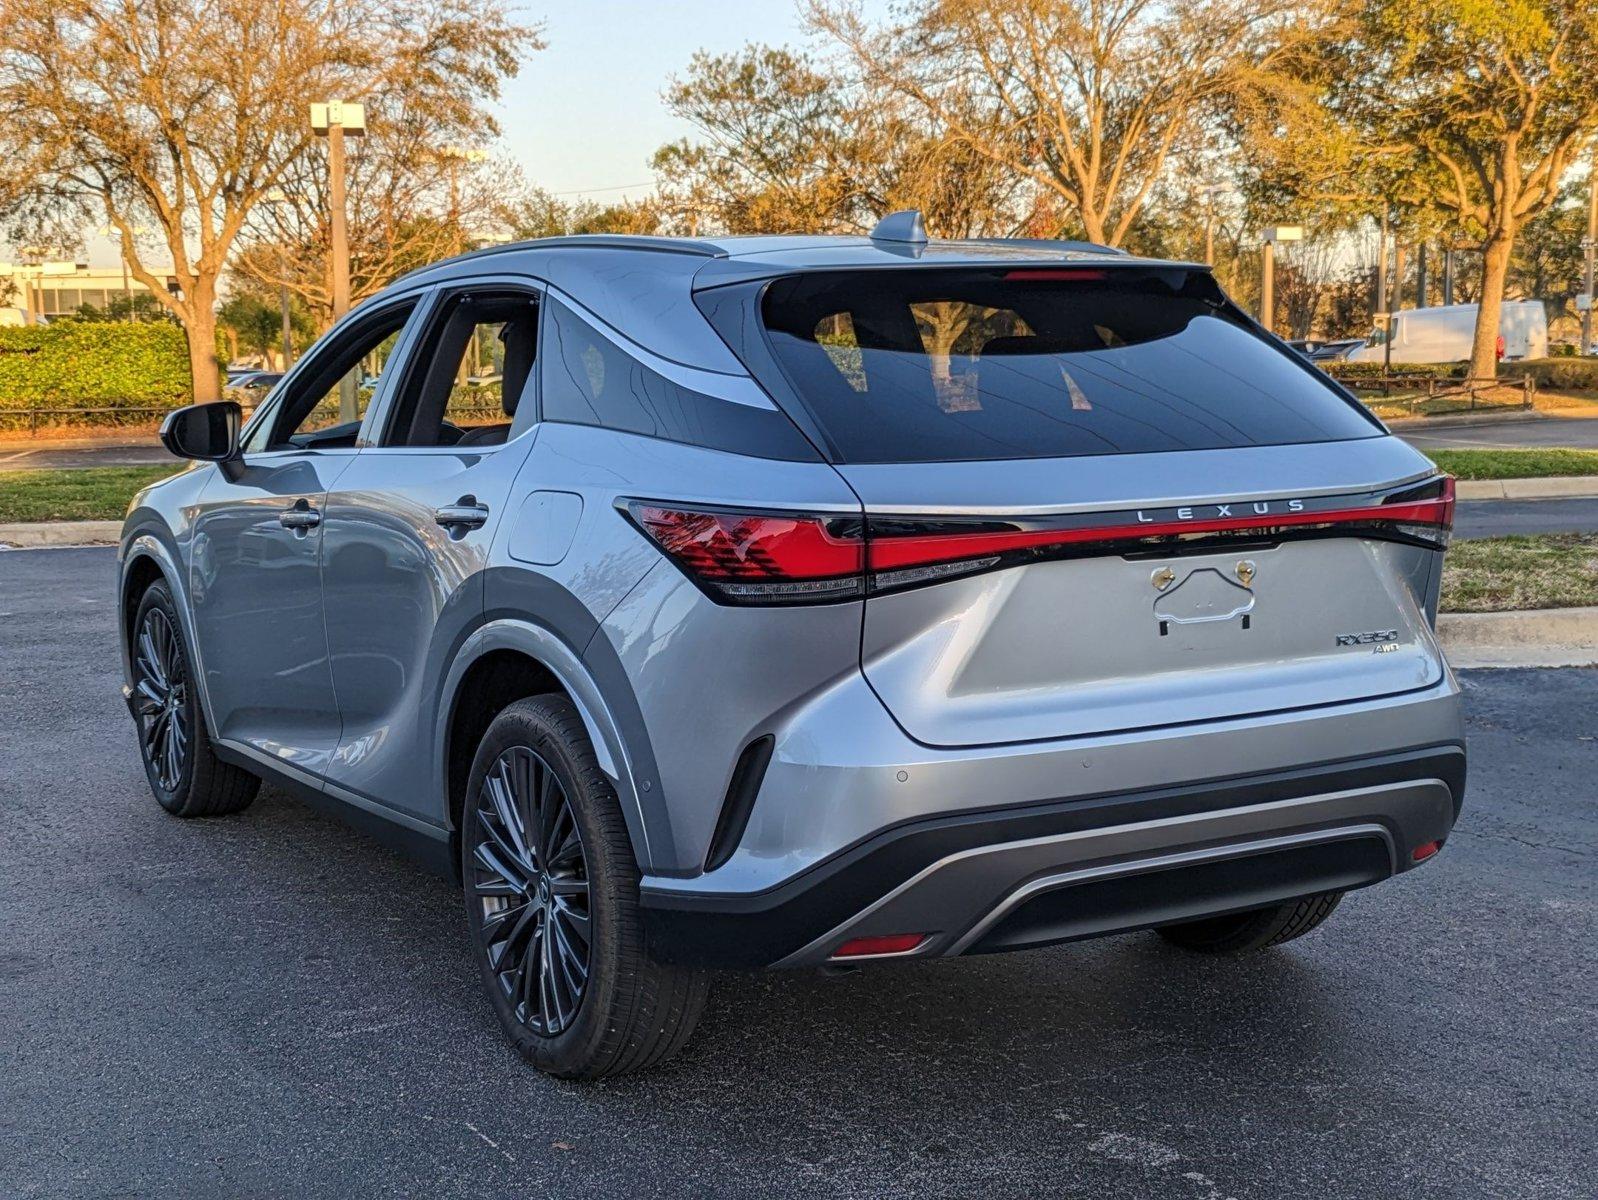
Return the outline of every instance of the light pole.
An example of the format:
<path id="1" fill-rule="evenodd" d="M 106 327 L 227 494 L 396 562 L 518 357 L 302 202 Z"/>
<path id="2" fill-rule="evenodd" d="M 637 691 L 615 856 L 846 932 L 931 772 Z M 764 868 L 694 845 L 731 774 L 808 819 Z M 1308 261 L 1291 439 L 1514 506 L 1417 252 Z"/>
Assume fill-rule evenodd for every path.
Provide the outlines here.
<path id="1" fill-rule="evenodd" d="M 362 136 L 365 132 L 364 104 L 333 101 L 325 104 L 311 104 L 310 109 L 312 130 L 328 139 L 330 183 L 331 293 L 334 320 L 347 313 L 349 306 L 349 261 L 345 188 L 345 135 Z M 358 419 L 356 387 L 352 378 L 346 377 L 340 384 L 340 423 L 347 423 Z"/>
<path id="2" fill-rule="evenodd" d="M 1272 330 L 1274 319 L 1274 246 L 1279 243 L 1297 242 L 1303 240 L 1303 228 L 1298 226 L 1276 226 L 1265 231 L 1262 246 L 1262 279 L 1260 313 L 1260 322 L 1268 331 Z"/>

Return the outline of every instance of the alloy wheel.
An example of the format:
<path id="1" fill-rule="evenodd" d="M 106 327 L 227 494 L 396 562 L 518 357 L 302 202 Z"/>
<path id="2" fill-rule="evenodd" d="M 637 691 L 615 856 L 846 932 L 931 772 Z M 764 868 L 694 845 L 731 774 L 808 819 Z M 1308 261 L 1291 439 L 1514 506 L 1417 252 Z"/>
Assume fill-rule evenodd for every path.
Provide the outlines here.
<path id="1" fill-rule="evenodd" d="M 485 777 L 477 799 L 478 842 L 473 850 L 473 894 L 479 907 L 484 947 L 496 978 L 518 1020 L 537 1033 L 551 1037 L 568 1027 L 575 1018 L 588 980 L 592 923 L 587 865 L 582 839 L 566 790 L 547 762 L 530 748 L 515 745 L 501 754 Z"/>
<path id="2" fill-rule="evenodd" d="M 135 666 L 134 706 L 140 728 L 143 751 L 160 787 L 168 793 L 177 791 L 190 745 L 186 671 L 175 631 L 166 613 L 159 608 L 151 608 L 145 613 L 138 632 Z"/>

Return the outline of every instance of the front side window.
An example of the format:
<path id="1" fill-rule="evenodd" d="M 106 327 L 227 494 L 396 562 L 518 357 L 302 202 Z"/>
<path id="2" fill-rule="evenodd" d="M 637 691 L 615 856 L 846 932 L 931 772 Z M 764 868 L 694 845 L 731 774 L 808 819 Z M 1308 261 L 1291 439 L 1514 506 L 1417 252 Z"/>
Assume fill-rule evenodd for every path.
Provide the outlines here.
<path id="1" fill-rule="evenodd" d="M 773 352 L 788 380 L 843 462 L 961 461 L 1224 448 L 1379 436 L 1380 430 L 1325 381 L 1227 313 L 1218 290 L 1207 275 L 1178 269 L 1034 269 L 908 269 L 819 273 L 778 279 L 766 291 L 761 312 Z"/>
<path id="2" fill-rule="evenodd" d="M 550 299 L 541 381 L 542 412 L 545 420 L 594 426 L 754 456 L 795 461 L 815 461 L 819 455 L 786 415 L 776 409 L 722 398 L 686 387 L 653 370 L 565 304 Z"/>
<path id="3" fill-rule="evenodd" d="M 353 447 L 372 397 L 416 304 L 414 300 L 393 305 L 341 332 L 325 347 L 319 344 L 287 385 L 287 390 L 262 425 L 252 432 L 246 451 Z"/>

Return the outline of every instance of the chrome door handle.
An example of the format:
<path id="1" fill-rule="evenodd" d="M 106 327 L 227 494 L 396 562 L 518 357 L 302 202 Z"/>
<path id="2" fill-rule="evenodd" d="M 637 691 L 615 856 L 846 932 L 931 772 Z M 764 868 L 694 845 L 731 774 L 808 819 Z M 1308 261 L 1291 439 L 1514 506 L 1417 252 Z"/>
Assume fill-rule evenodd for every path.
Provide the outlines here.
<path id="1" fill-rule="evenodd" d="M 443 506 L 435 510 L 435 520 L 437 524 L 451 530 L 452 533 L 458 535 L 468 530 L 480 528 L 487 522 L 489 515 L 488 507 L 477 502 L 474 496 L 468 495 L 460 498 L 455 504 Z"/>
<path id="2" fill-rule="evenodd" d="M 318 526 L 322 519 L 321 513 L 302 500 L 297 502 L 293 507 L 279 512 L 279 523 L 284 527 L 299 532 L 309 530 Z"/>

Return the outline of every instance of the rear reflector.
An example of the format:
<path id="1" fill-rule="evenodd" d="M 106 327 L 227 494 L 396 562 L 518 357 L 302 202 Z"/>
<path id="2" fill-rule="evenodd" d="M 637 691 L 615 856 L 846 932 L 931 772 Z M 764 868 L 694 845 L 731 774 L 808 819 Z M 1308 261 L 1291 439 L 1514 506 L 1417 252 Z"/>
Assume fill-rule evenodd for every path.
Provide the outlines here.
<path id="1" fill-rule="evenodd" d="M 1440 849 L 1440 843 L 1436 841 L 1430 841 L 1416 846 L 1411 853 L 1412 861 L 1416 863 L 1422 862 L 1437 854 Z"/>
<path id="2" fill-rule="evenodd" d="M 882 935 L 856 938 L 842 944 L 832 954 L 832 959 L 849 958 L 904 953 L 918 948 L 927 938 L 926 934 L 915 933 L 910 934 Z"/>

